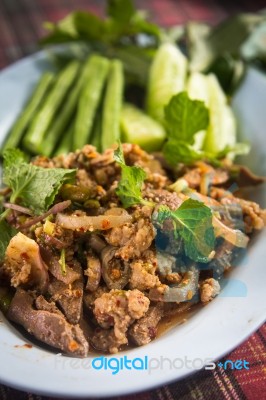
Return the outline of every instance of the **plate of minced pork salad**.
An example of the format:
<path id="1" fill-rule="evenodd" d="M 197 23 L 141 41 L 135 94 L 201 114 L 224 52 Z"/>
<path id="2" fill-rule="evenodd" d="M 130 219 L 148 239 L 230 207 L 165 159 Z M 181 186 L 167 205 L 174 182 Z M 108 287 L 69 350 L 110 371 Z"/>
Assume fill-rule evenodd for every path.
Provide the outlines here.
<path id="1" fill-rule="evenodd" d="M 108 1 L 108 16 L 102 19 L 88 12 L 74 12 L 56 25 L 46 24 L 50 31 L 41 44 L 49 48 L 15 64 L 0 74 L 0 86 L 6 95 L 0 102 L 2 173 L 0 223 L 0 262 L 1 354 L 6 367 L 0 374 L 3 383 L 36 393 L 66 396 L 108 396 L 140 391 L 183 377 L 230 351 L 262 324 L 265 318 L 264 284 L 265 280 L 265 174 L 265 145 L 263 139 L 265 116 L 261 107 L 266 96 L 266 77 L 250 67 L 244 77 L 240 59 L 231 71 L 230 85 L 213 69 L 206 69 L 206 51 L 202 55 L 193 31 L 201 28 L 192 24 L 186 32 L 180 27 L 167 30 L 149 22 L 143 13 L 135 9 L 130 1 Z M 184 34 L 190 34 L 190 48 L 184 46 Z M 168 360 L 167 365 L 161 365 L 162 356 Z M 194 359 L 200 360 L 200 366 L 193 364 Z M 251 118 L 257 106 L 257 118 Z M 192 360 L 192 364 L 181 362 L 186 359 Z"/>

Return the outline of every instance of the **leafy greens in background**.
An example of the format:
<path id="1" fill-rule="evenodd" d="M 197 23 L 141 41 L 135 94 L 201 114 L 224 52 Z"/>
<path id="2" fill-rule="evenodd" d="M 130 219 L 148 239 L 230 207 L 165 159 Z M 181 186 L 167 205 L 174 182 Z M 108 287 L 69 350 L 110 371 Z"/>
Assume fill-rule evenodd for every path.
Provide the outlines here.
<path id="1" fill-rule="evenodd" d="M 174 26 L 166 30 L 153 23 L 149 22 L 145 12 L 136 10 L 133 0 L 107 0 L 106 17 L 101 18 L 89 12 L 75 11 L 56 24 L 50 23 L 44 24 L 49 33 L 40 43 L 45 46 L 55 44 L 72 42 L 72 50 L 63 56 L 62 54 L 57 56 L 57 61 L 63 62 L 72 57 L 84 57 L 91 50 L 99 52 L 107 56 L 119 58 L 123 61 L 125 69 L 134 81 L 144 84 L 154 50 L 164 41 L 178 42 L 187 54 L 190 60 L 191 71 L 212 72 L 216 74 L 221 85 L 227 94 L 231 95 L 243 77 L 246 65 L 252 63 L 266 71 L 266 12 L 262 11 L 256 14 L 248 13 L 242 13 L 231 17 L 216 26 L 212 27 L 206 24 L 195 22 L 190 22 L 184 26 Z"/>
<path id="2" fill-rule="evenodd" d="M 136 10 L 131 0 L 109 0 L 107 3 L 106 18 L 99 17 L 89 12 L 75 11 L 56 24 L 46 23 L 46 28 L 51 32 L 48 36 L 42 40 L 42 44 L 54 44 L 76 40 L 83 41 L 89 40 L 108 45 L 118 45 L 118 42 L 127 39 L 133 43 L 139 34 L 146 34 L 156 44 L 161 35 L 161 28 L 154 24 L 147 21 L 145 13 Z"/>
<path id="3" fill-rule="evenodd" d="M 190 67 L 192 71 L 212 72 L 216 74 L 221 85 L 226 93 L 232 94 L 241 80 L 245 71 L 245 66 L 248 64 L 256 65 L 265 71 L 266 69 L 266 48 L 265 44 L 266 36 L 266 13 L 264 10 L 256 14 L 248 13 L 242 13 L 231 17 L 214 27 L 211 27 L 205 24 L 194 22 L 189 22 L 186 27 L 186 32 L 185 39 L 188 45 L 188 52 L 190 60 Z"/>
<path id="4" fill-rule="evenodd" d="M 23 205 L 31 209 L 36 214 L 40 214 L 45 211 L 53 204 L 55 197 L 63 183 L 67 182 L 75 178 L 76 170 L 63 169 L 59 168 L 42 168 L 26 162 L 24 155 L 19 149 L 11 148 L 5 151 L 3 155 L 4 160 L 3 167 L 3 181 L 12 191 L 10 202 L 13 203 L 18 200 Z"/>
<path id="5" fill-rule="evenodd" d="M 46 46 L 67 43 L 68 45 L 65 51 L 61 51 L 55 54 L 52 51 L 50 55 L 57 67 L 62 68 L 67 63 L 76 58 L 84 60 L 90 52 L 98 52 L 107 57 L 120 59 L 124 65 L 128 80 L 144 85 L 147 79 L 150 64 L 153 53 L 158 46 L 164 34 L 163 29 L 147 20 L 146 13 L 136 10 L 132 0 L 107 0 L 106 14 L 106 18 L 99 17 L 92 13 L 83 11 L 75 11 L 57 23 L 45 23 L 46 29 L 50 32 L 46 37 L 41 40 L 41 45 Z"/>

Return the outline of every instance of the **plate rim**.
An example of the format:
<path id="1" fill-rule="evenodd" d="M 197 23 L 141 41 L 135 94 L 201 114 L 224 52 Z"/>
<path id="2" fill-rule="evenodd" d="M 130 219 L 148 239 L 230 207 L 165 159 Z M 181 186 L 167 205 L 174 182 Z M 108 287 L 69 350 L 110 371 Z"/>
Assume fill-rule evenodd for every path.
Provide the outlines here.
<path id="1" fill-rule="evenodd" d="M 132 388 L 127 391 L 125 389 L 117 387 L 108 395 L 105 390 L 101 393 L 97 393 L 84 389 L 75 393 L 65 389 L 58 388 L 56 392 L 54 388 L 50 391 L 49 388 L 44 388 L 40 389 L 28 383 L 23 384 L 14 382 L 14 379 L 6 379 L 0 371 L 0 382 L 11 387 L 21 390 L 47 396 L 51 395 L 55 397 L 72 398 L 78 396 L 81 398 L 92 396 L 100 398 L 124 395 L 141 392 L 142 391 L 152 390 L 165 384 L 168 384 L 185 378 L 195 373 L 198 369 L 194 370 L 189 370 L 177 377 L 170 377 L 169 379 L 162 377 L 157 383 L 151 384 L 148 380 L 145 382 L 137 385 L 137 388 Z M 250 325 L 250 329 L 244 333 L 240 339 L 233 341 L 231 345 L 226 347 L 226 349 L 218 354 L 213 359 L 213 361 L 219 360 L 242 343 L 264 323 L 266 319 L 266 308 L 263 316 L 262 314 L 254 323 Z M 17 68 L 20 68 L 21 64 L 29 63 L 33 63 L 40 59 L 45 58 L 45 50 L 41 50 L 31 55 L 25 57 L 8 66 L 1 70 L 0 75 L 0 84 L 5 75 L 11 72 Z M 156 344 L 160 340 L 166 336 L 164 335 L 151 344 L 156 346 Z M 207 307 L 214 307 L 219 297 Z M 174 330 L 181 328 L 178 326 L 171 329 L 172 335 L 174 335 Z M 2 330 L 2 322 L 0 325 L 0 333 Z M 266 240 L 266 236 L 264 231 L 264 240 Z M 123 353 L 118 353 L 119 358 Z M 142 349 L 148 348 L 145 345 Z M 235 268 L 239 269 L 240 265 Z"/>

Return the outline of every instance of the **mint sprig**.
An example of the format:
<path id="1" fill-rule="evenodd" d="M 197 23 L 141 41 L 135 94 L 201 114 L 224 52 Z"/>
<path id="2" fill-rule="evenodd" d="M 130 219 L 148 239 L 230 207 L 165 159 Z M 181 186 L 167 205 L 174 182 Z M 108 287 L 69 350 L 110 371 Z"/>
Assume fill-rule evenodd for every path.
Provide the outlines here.
<path id="1" fill-rule="evenodd" d="M 20 150 L 11 148 L 5 151 L 3 155 L 4 160 L 3 167 L 3 181 L 12 191 L 10 202 L 14 203 L 17 201 L 24 206 L 28 207 L 36 214 L 40 214 L 46 211 L 52 205 L 59 190 L 62 185 L 63 184 L 74 179 L 75 178 L 76 170 L 72 169 L 52 168 L 42 168 L 26 162 L 25 156 Z"/>
<path id="2" fill-rule="evenodd" d="M 114 158 L 116 162 L 120 165 L 121 169 L 121 178 L 116 189 L 116 193 L 120 199 L 124 207 L 127 208 L 134 205 L 139 204 L 154 205 L 147 201 L 142 198 L 142 188 L 146 175 L 145 171 L 141 168 L 136 166 L 128 166 L 126 165 L 121 145 L 120 142 L 118 147 L 114 153 Z"/>
<path id="3" fill-rule="evenodd" d="M 167 220 L 171 221 L 173 225 L 173 229 L 176 239 L 181 238 L 183 239 L 185 252 L 186 256 L 196 262 L 206 263 L 210 261 L 209 257 L 215 246 L 215 240 L 214 229 L 212 225 L 212 213 L 209 207 L 200 201 L 189 199 L 184 201 L 179 208 L 173 211 L 166 206 L 162 206 L 157 209 L 155 222 L 162 224 Z"/>

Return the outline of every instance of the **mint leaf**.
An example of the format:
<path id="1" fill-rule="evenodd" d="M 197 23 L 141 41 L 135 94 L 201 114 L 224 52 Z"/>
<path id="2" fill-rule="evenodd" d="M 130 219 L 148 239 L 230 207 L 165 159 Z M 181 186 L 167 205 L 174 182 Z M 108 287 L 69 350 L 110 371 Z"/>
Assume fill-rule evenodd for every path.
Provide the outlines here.
<path id="1" fill-rule="evenodd" d="M 21 203 L 32 210 L 37 214 L 44 212 L 53 204 L 56 195 L 62 185 L 75 177 L 76 170 L 56 168 L 43 168 L 26 163 L 24 155 L 19 149 L 8 149 L 3 153 L 4 162 L 3 181 L 12 191 L 10 201 L 15 202 L 18 198 Z"/>
<path id="2" fill-rule="evenodd" d="M 126 165 L 125 162 L 124 156 L 122 148 L 120 141 L 117 148 L 114 152 L 114 159 L 118 164 L 122 165 Z"/>
<path id="3" fill-rule="evenodd" d="M 196 100 L 191 100 L 188 96 L 186 92 L 182 92 L 174 96 L 173 96 L 168 104 L 165 108 L 165 118 L 168 130 L 169 137 L 174 139 L 183 141 L 190 144 L 194 144 L 194 135 L 198 132 L 207 128 L 209 123 L 209 114 L 208 110 L 202 101 Z"/>
<path id="4" fill-rule="evenodd" d="M 126 166 L 121 145 L 120 143 L 119 146 L 114 153 L 114 158 L 116 162 L 120 165 L 121 169 L 121 178 L 116 189 L 116 193 L 120 199 L 124 207 L 127 208 L 136 204 L 150 204 L 142 198 L 142 193 L 141 191 L 143 183 L 146 177 L 146 173 L 142 168 L 135 166 Z"/>
<path id="5" fill-rule="evenodd" d="M 233 146 L 226 146 L 221 152 L 214 154 L 206 151 L 196 150 L 190 145 L 185 142 L 173 139 L 169 139 L 165 144 L 163 150 L 164 156 L 168 163 L 172 165 L 175 165 L 179 163 L 183 163 L 188 165 L 192 164 L 196 161 L 201 160 L 205 160 L 212 164 L 216 166 L 220 165 L 219 161 L 226 157 L 228 154 L 235 155 L 233 156 L 239 155 L 248 154 L 251 146 L 247 143 L 237 143 Z"/>
<path id="6" fill-rule="evenodd" d="M 164 146 L 163 151 L 165 158 L 169 164 L 174 165 L 178 163 L 190 164 L 198 160 L 200 160 L 204 158 L 204 154 L 203 152 L 194 150 L 190 145 L 185 142 L 176 140 L 174 139 L 169 139 Z"/>
<path id="7" fill-rule="evenodd" d="M 176 237 L 180 237 L 183 239 L 184 243 L 185 254 L 191 259 L 196 262 L 200 262 L 205 263 L 209 262 L 209 256 L 215 245 L 215 239 L 214 230 L 212 224 L 212 213 L 209 207 L 200 201 L 189 199 L 182 203 L 180 207 L 174 211 L 170 210 L 168 207 L 163 206 L 159 207 L 156 218 L 156 222 L 162 223 L 166 220 L 171 220 L 173 224 L 173 227 Z"/>
<path id="8" fill-rule="evenodd" d="M 5 256 L 6 249 L 12 237 L 16 235 L 17 232 L 16 229 L 11 226 L 4 220 L 0 221 L 0 262 L 2 262 Z"/>

